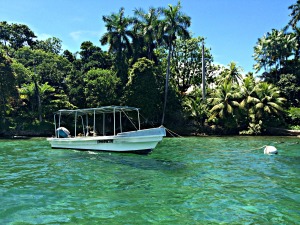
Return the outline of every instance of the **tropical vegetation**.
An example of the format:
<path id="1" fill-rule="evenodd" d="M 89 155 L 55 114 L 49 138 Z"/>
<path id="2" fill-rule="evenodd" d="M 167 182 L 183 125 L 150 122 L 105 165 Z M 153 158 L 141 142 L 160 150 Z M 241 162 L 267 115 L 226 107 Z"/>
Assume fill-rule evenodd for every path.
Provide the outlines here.
<path id="1" fill-rule="evenodd" d="M 300 28 L 298 24 L 300 17 L 300 1 L 289 7 L 291 19 L 283 29 L 273 29 L 258 39 L 254 47 L 255 73 L 246 73 L 234 62 L 228 62 L 228 66 L 214 65 L 210 48 L 204 48 L 204 62 L 202 52 L 202 47 L 207 39 L 203 37 L 195 37 L 189 29 L 192 19 L 182 11 L 180 2 L 176 5 L 170 5 L 164 8 L 135 9 L 133 16 L 126 16 L 124 7 L 115 13 L 102 16 L 107 31 L 99 38 L 102 48 L 89 41 L 82 42 L 79 51 L 74 53 L 62 48 L 62 41 L 56 37 L 40 40 L 28 26 L 4 21 L 0 22 L 0 136 L 16 134 L 48 135 L 52 133 L 53 112 L 62 108 L 70 109 L 111 105 L 128 105 L 142 108 L 142 115 L 144 126 L 156 126 L 162 124 L 183 134 L 240 134 L 249 135 L 268 134 L 272 127 L 295 129 L 300 127 Z M 202 96 L 202 65 L 203 61 L 206 75 L 206 96 Z"/>

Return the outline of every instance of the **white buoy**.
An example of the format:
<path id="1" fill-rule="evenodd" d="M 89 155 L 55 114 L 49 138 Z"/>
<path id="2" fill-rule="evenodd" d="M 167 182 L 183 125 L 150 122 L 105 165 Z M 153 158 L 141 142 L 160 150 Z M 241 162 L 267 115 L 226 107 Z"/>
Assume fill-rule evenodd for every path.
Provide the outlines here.
<path id="1" fill-rule="evenodd" d="M 273 146 L 266 146 L 264 150 L 264 154 L 278 154 L 278 153 L 277 149 Z"/>

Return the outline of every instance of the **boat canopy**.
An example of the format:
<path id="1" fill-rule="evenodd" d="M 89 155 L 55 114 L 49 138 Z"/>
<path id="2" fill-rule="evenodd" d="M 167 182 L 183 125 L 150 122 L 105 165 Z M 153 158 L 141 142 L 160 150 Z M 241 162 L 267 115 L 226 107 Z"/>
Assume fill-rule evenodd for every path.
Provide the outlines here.
<path id="1" fill-rule="evenodd" d="M 103 135 L 105 135 L 105 114 L 110 113 L 114 114 L 113 115 L 113 125 L 114 135 L 116 135 L 116 113 L 120 113 L 119 119 L 120 129 L 122 133 L 122 130 L 121 113 L 125 114 L 129 120 L 137 130 L 140 130 L 140 121 L 139 108 L 134 107 L 122 106 L 105 106 L 101 107 L 93 108 L 80 109 L 70 110 L 66 109 L 62 109 L 54 113 L 54 120 L 56 135 L 58 138 L 57 131 L 56 116 L 58 116 L 58 128 L 62 127 L 61 126 L 61 116 L 66 115 L 74 115 L 75 117 L 75 129 L 74 133 L 76 138 L 77 132 L 77 118 L 81 118 L 84 136 L 89 133 L 88 118 L 88 116 L 92 114 L 93 116 L 93 133 L 95 136 L 96 132 L 95 128 L 96 126 L 96 114 L 103 114 Z M 129 112 L 130 111 L 136 111 L 138 115 L 138 129 L 134 124 L 126 114 L 125 112 Z M 83 120 L 84 115 L 86 117 L 86 121 L 84 124 L 84 118 Z"/>
<path id="2" fill-rule="evenodd" d="M 62 109 L 54 113 L 57 115 L 66 115 L 77 114 L 78 116 L 83 115 L 90 114 L 90 113 L 94 114 L 111 113 L 122 112 L 135 111 L 139 111 L 139 108 L 134 107 L 122 106 L 105 106 L 101 107 L 94 108 L 78 109 L 70 110 L 66 109 Z"/>

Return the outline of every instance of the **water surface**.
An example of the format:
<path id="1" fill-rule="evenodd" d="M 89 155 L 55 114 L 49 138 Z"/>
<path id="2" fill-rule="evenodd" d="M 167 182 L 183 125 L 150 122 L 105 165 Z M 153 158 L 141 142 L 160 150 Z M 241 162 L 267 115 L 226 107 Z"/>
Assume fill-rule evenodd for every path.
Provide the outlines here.
<path id="1" fill-rule="evenodd" d="M 150 155 L 144 155 L 52 149 L 44 138 L 37 138 L 26 140 L 0 140 L 0 224 L 300 224 L 300 139 L 287 137 L 191 137 L 189 138 L 165 138 Z M 274 145 L 280 153 L 272 156 L 264 155 L 262 145 Z"/>

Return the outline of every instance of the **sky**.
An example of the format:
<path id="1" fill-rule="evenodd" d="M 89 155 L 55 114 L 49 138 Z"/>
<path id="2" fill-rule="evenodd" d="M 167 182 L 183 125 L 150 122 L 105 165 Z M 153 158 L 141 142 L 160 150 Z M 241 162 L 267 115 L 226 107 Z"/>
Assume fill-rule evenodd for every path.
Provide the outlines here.
<path id="1" fill-rule="evenodd" d="M 289 15 L 292 11 L 287 8 L 291 5 L 296 3 L 296 0 L 181 0 L 182 12 L 191 17 L 191 26 L 189 29 L 195 37 L 201 36 L 205 38 L 206 47 L 210 48 L 214 59 L 214 63 L 223 65 L 227 65 L 232 61 L 236 62 L 238 66 L 242 68 L 245 73 L 250 72 L 254 72 L 253 67 L 255 62 L 252 56 L 254 52 L 253 48 L 256 44 L 257 40 L 265 34 L 273 29 L 281 29 L 287 24 L 290 19 Z M 108 48 L 101 46 L 99 40 L 106 31 L 102 16 L 118 12 L 121 7 L 125 7 L 125 16 L 132 16 L 134 9 L 141 8 L 146 11 L 151 7 L 168 7 L 169 4 L 176 5 L 178 0 L 84 0 L 0 0 L 0 21 L 6 21 L 9 23 L 18 23 L 27 25 L 35 34 L 39 40 L 44 40 L 50 37 L 56 37 L 62 40 L 62 47 L 74 53 L 80 50 L 80 46 L 83 41 L 89 41 L 105 50 Z"/>

